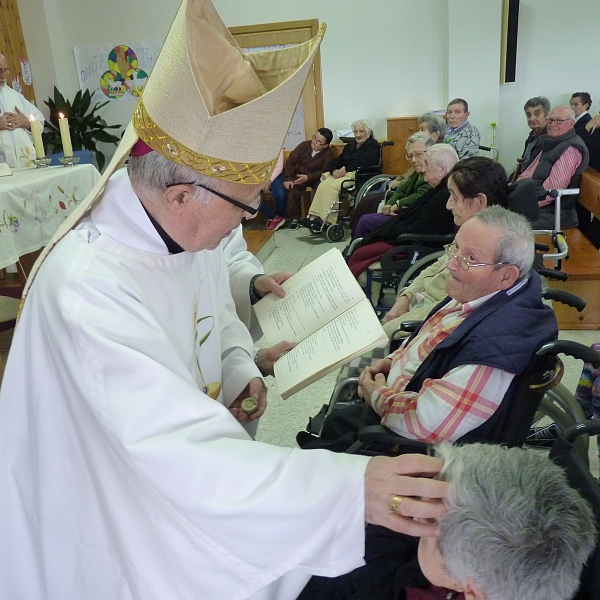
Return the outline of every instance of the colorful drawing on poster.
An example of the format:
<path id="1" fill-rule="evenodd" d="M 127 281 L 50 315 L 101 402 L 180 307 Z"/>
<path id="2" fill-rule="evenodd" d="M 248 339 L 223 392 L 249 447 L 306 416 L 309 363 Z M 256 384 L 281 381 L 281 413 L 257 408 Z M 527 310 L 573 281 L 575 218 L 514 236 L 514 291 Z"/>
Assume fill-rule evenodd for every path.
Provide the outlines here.
<path id="1" fill-rule="evenodd" d="M 20 58 L 21 75 L 24 83 L 27 85 L 32 85 L 32 78 L 30 66 L 28 60 L 23 58 Z"/>
<path id="2" fill-rule="evenodd" d="M 100 86 L 104 94 L 111 99 L 118 99 L 126 92 L 137 97 L 141 96 L 148 79 L 147 73 L 138 67 L 138 60 L 134 50 L 125 45 L 119 45 L 112 49 L 108 56 L 107 62 L 109 69 L 100 77 Z"/>

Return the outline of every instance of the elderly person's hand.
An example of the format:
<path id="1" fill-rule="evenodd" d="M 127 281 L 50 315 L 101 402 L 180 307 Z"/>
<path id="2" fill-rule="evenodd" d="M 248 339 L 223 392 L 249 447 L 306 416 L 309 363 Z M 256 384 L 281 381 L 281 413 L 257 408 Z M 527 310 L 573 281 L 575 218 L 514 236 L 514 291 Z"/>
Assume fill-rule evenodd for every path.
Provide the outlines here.
<path id="1" fill-rule="evenodd" d="M 438 534 L 438 528 L 436 522 L 446 511 L 443 501 L 448 489 L 448 483 L 429 478 L 438 474 L 443 464 L 440 459 L 418 454 L 405 454 L 395 458 L 375 457 L 370 459 L 365 474 L 365 518 L 368 523 L 384 526 L 394 531 L 413 536 L 434 536 Z"/>
<path id="2" fill-rule="evenodd" d="M 297 345 L 288 341 L 283 341 L 271 347 L 259 350 L 256 360 L 259 369 L 263 375 L 269 375 L 274 376 L 274 364 L 282 355 L 291 350 Z"/>
<path id="3" fill-rule="evenodd" d="M 381 213 L 384 215 L 389 216 L 391 212 L 392 206 L 388 204 L 387 204 L 383 206 L 382 209 Z"/>
<path id="4" fill-rule="evenodd" d="M 392 361 L 388 357 L 377 361 L 364 369 L 359 376 L 358 389 L 359 396 L 365 400 L 370 406 L 370 399 L 373 391 L 378 387 L 386 384 L 386 379 L 391 367 Z"/>
<path id="5" fill-rule="evenodd" d="M 285 297 L 285 291 L 282 287 L 281 284 L 291 277 L 293 273 L 285 272 L 278 272 L 271 275 L 263 275 L 257 278 L 254 282 L 254 293 L 260 299 L 269 293 L 273 293 L 280 298 Z"/>
<path id="6" fill-rule="evenodd" d="M 396 301 L 393 306 L 388 312 L 386 316 L 386 321 L 390 321 L 399 317 L 409 311 L 411 301 L 408 296 L 402 295 L 396 299 Z"/>
<path id="7" fill-rule="evenodd" d="M 241 422 L 258 419 L 264 414 L 267 405 L 266 394 L 266 388 L 264 382 L 261 378 L 257 377 L 250 380 L 248 384 L 235 400 L 229 405 L 229 410 L 236 419 Z M 251 397 L 258 402 L 258 409 L 250 415 L 241 409 L 242 403 L 244 400 Z"/>
<path id="8" fill-rule="evenodd" d="M 27 116 L 16 107 L 15 108 L 15 112 L 8 112 L 4 114 L 9 116 L 8 117 L 10 121 L 10 128 L 13 129 L 21 128 L 28 129 L 30 128 L 30 122 Z"/>
<path id="9" fill-rule="evenodd" d="M 332 172 L 332 176 L 337 179 L 337 178 L 341 178 L 345 176 L 347 173 L 345 167 L 340 167 L 342 168 L 337 169 Z"/>
<path id="10" fill-rule="evenodd" d="M 585 126 L 587 131 L 590 131 L 596 127 L 600 127 L 600 114 L 591 118 L 591 119 Z"/>
<path id="11" fill-rule="evenodd" d="M 292 189 L 294 186 L 294 182 L 292 181 L 284 181 L 284 183 L 283 184 L 285 189 L 288 190 Z"/>
<path id="12" fill-rule="evenodd" d="M 294 185 L 302 185 L 307 183 L 308 181 L 308 176 L 305 174 L 301 174 L 297 176 L 297 177 L 293 182 Z"/>
<path id="13" fill-rule="evenodd" d="M 11 117 L 12 113 L 5 113 L 0 116 L 0 130 L 11 130 L 15 128 L 12 124 Z"/>

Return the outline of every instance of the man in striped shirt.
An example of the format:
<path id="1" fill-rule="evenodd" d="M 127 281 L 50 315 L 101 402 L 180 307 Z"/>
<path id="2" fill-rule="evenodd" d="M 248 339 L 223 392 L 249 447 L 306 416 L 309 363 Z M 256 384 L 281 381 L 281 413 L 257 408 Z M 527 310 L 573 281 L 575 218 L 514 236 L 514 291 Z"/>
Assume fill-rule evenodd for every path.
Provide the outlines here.
<path id="1" fill-rule="evenodd" d="M 531 271 L 534 252 L 531 228 L 524 218 L 499 206 L 494 206 L 480 212 L 462 226 L 456 235 L 455 242 L 447 248 L 449 277 L 446 289 L 448 297 L 434 309 L 420 330 L 393 354 L 365 369 L 359 379 L 359 394 L 366 403 L 338 409 L 327 418 L 319 441 L 311 443 L 308 447 L 328 447 L 339 450 L 355 439 L 355 432 L 364 426 L 380 422 L 405 437 L 429 442 L 456 441 L 467 434 L 486 440 L 502 418 L 513 392 L 512 384 L 516 375 L 522 373 L 536 350 L 544 343 L 557 337 L 557 324 L 552 310 L 542 303 L 539 274 Z"/>
<path id="2" fill-rule="evenodd" d="M 551 190 L 578 186 L 579 176 L 588 165 L 589 157 L 586 145 L 574 130 L 575 119 L 573 110 L 566 106 L 558 106 L 551 111 L 547 119 L 547 135 L 542 135 L 532 144 L 528 162 L 522 165 L 522 171 L 517 180 L 530 178 L 535 181 L 539 191 L 538 196 L 540 211 L 539 219 L 532 225 L 534 229 L 545 229 L 554 227 L 554 199 L 544 192 Z M 567 197 L 562 200 L 561 211 L 561 228 L 572 228 L 578 225 L 577 214 L 574 207 L 575 201 Z"/>

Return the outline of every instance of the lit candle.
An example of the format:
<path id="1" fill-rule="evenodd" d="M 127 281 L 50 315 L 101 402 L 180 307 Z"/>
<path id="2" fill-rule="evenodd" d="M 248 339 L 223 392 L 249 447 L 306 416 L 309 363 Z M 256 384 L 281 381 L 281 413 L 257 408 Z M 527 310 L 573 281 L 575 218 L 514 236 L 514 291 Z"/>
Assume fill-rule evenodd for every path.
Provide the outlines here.
<path id="1" fill-rule="evenodd" d="M 36 158 L 44 158 L 45 154 L 43 144 L 40 125 L 33 115 L 30 115 L 30 127 L 36 154 Z"/>
<path id="2" fill-rule="evenodd" d="M 73 156 L 73 153 L 68 120 L 62 113 L 59 113 L 59 126 L 61 137 L 62 144 L 63 148 L 63 153 L 65 157 L 69 157 Z"/>

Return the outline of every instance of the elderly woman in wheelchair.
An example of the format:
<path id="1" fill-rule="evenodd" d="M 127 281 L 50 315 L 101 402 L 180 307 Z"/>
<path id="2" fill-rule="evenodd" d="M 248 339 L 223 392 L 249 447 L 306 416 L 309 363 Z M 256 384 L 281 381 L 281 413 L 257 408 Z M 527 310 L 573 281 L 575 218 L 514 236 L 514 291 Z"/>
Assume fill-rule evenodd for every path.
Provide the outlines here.
<path id="1" fill-rule="evenodd" d="M 334 205 L 338 200 L 343 181 L 354 180 L 357 168 L 375 165 L 379 163 L 380 155 L 380 147 L 372 132 L 372 128 L 369 122 L 363 119 L 353 122 L 352 127 L 354 139 L 347 143 L 341 154 L 328 165 L 327 170 L 322 176 L 309 210 L 307 218 L 298 220 L 298 224 L 305 227 L 311 228 L 326 221 L 330 223 L 337 222 L 338 213 L 331 210 Z"/>
<path id="2" fill-rule="evenodd" d="M 367 526 L 365 545 L 365 565 L 338 578 L 313 577 L 297 600 L 362 600 L 374 598 L 381 600 L 446 600 L 450 598 L 473 600 L 567 600 L 573 597 L 581 582 L 593 575 L 582 569 L 594 548 L 595 540 L 594 514 L 589 505 L 569 483 L 562 469 L 543 455 L 518 448 L 507 449 L 499 446 L 476 444 L 461 447 L 444 444 L 437 448 L 438 456 L 444 463 L 439 477 L 450 484 L 444 505 L 447 511 L 438 519 L 439 537 L 415 538 L 391 532 L 381 527 Z M 400 515 L 411 499 L 396 495 L 390 501 L 390 510 Z"/>
<path id="3" fill-rule="evenodd" d="M 458 160 L 458 156 L 452 146 L 448 144 L 437 144 L 428 149 L 427 154 L 424 179 L 432 187 L 420 199 L 409 207 L 387 220 L 358 243 L 358 247 L 349 258 L 348 263 L 350 269 L 356 277 L 370 264 L 377 261 L 384 253 L 396 246 L 395 242 L 398 236 L 405 233 L 440 234 L 450 234 L 454 228 L 452 216 L 446 209 L 446 205 L 449 195 L 447 184 L 448 175 Z"/>
<path id="4" fill-rule="evenodd" d="M 375 194 L 371 197 L 367 196 L 355 207 L 355 213 L 352 220 L 354 224 L 352 238 L 362 237 L 375 229 L 389 217 L 395 215 L 401 210 L 407 208 L 415 203 L 427 192 L 431 189 L 431 185 L 425 181 L 425 171 L 427 156 L 427 151 L 434 143 L 433 139 L 427 132 L 418 132 L 409 137 L 406 145 L 407 159 L 412 163 L 412 173 L 408 174 L 398 186 L 388 191 L 387 197 L 380 200 L 382 194 Z"/>

